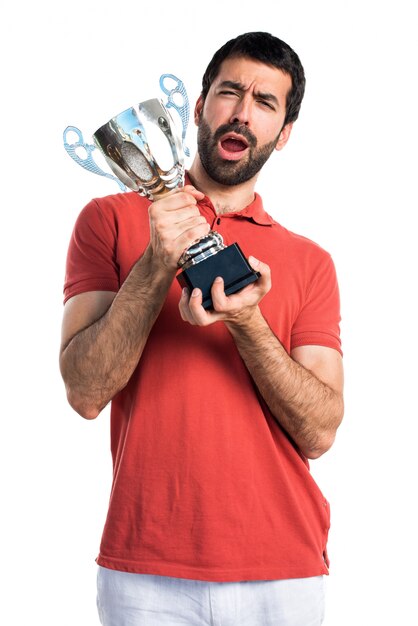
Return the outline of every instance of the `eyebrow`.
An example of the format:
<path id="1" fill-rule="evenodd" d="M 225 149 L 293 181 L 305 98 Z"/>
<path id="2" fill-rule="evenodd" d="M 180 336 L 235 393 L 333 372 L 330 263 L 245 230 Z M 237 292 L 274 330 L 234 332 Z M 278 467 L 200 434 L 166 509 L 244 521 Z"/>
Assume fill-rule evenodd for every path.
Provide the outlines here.
<path id="1" fill-rule="evenodd" d="M 243 84 L 235 81 L 226 80 L 219 83 L 219 88 L 225 88 L 225 87 L 237 90 L 237 91 L 244 92 L 245 88 Z M 270 93 L 266 92 L 256 92 L 253 94 L 257 97 L 267 101 L 275 103 L 278 107 L 280 106 L 277 97 Z"/>

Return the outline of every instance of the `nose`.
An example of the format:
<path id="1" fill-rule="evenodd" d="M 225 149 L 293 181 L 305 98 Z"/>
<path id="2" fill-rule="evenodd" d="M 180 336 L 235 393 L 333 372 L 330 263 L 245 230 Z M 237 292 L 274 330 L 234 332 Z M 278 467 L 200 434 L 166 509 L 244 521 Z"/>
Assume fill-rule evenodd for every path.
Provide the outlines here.
<path id="1" fill-rule="evenodd" d="M 250 123 L 251 107 L 250 99 L 243 97 L 237 102 L 235 107 L 230 118 L 230 124 L 237 123 L 241 125 L 249 126 Z"/>

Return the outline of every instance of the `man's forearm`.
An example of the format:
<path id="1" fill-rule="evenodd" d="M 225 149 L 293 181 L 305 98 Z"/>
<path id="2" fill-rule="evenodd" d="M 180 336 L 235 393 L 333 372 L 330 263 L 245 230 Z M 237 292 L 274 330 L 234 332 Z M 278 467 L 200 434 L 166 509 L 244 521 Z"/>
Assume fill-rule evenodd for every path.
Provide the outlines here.
<path id="1" fill-rule="evenodd" d="M 69 401 L 73 408 L 85 417 L 94 418 L 114 396 L 120 390 L 126 385 L 138 363 L 153 325 L 162 307 L 168 290 L 175 275 L 155 264 L 149 249 L 135 265 L 105 314 L 98 320 L 75 335 L 64 348 L 61 355 L 61 369 L 66 385 Z"/>
<path id="2" fill-rule="evenodd" d="M 226 323 L 229 329 L 240 353 L 255 383 L 274 416 L 306 456 L 310 458 L 318 457 L 329 448 L 334 439 L 336 430 L 342 418 L 343 407 L 342 394 L 325 384 L 312 373 L 290 357 L 270 328 L 258 308 L 256 315 L 242 323 Z"/>

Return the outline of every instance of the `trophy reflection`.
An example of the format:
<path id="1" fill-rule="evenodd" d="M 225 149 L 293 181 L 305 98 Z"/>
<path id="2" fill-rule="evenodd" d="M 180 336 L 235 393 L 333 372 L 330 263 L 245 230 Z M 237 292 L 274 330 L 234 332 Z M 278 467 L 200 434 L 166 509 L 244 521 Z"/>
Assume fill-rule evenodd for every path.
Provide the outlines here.
<path id="1" fill-rule="evenodd" d="M 160 85 L 169 96 L 166 107 L 160 99 L 147 100 L 124 111 L 112 118 L 94 133 L 93 138 L 95 146 L 100 149 L 107 163 L 116 177 L 124 186 L 152 200 L 157 199 L 169 192 L 184 185 L 185 169 L 185 153 L 184 140 L 189 114 L 187 95 L 181 82 L 175 77 L 169 74 L 161 76 Z M 205 309 L 212 309 L 211 287 L 216 277 L 221 276 L 224 281 L 224 288 L 227 295 L 233 294 L 249 284 L 257 280 L 260 274 L 252 269 L 237 243 L 225 247 L 222 236 L 214 231 L 210 231 L 206 236 L 195 242 L 184 251 L 177 264 L 180 270 L 176 277 L 182 287 L 187 287 L 190 292 L 196 287 L 202 290 L 202 303 Z M 91 171 L 105 175 L 97 166 L 92 157 L 91 152 L 94 147 L 83 143 L 81 133 L 74 127 L 68 127 L 64 133 L 64 145 L 72 158 Z M 66 133 L 68 129 L 78 132 L 80 140 L 79 144 L 88 152 L 88 158 L 83 162 L 76 156 L 74 147 L 66 143 Z M 169 105 L 175 108 L 180 115 L 183 125 L 183 136 L 168 110 Z M 165 76 L 177 80 L 176 89 L 167 90 L 164 85 Z M 181 92 L 184 102 L 182 108 L 176 105 L 173 97 L 177 92 Z"/>

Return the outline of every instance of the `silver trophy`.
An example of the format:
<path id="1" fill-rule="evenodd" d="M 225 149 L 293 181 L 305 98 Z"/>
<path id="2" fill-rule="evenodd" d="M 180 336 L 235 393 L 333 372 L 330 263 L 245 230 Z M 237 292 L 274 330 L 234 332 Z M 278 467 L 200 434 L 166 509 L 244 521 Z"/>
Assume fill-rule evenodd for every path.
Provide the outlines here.
<path id="1" fill-rule="evenodd" d="M 64 130 L 64 146 L 68 153 L 78 164 L 92 172 L 115 180 L 123 191 L 130 189 L 154 201 L 174 189 L 184 186 L 184 163 L 188 150 L 184 145 L 190 109 L 186 91 L 182 82 L 171 74 L 163 74 L 160 79 L 160 87 L 169 96 L 166 104 L 155 98 L 139 103 L 113 117 L 93 134 L 94 145 L 85 143 L 81 131 L 72 125 Z M 223 276 L 227 295 L 235 292 L 258 279 L 259 273 L 253 270 L 236 243 L 226 247 L 220 234 L 211 230 L 208 235 L 195 242 L 183 252 L 178 262 L 181 271 L 177 276 L 180 285 L 192 291 L 196 286 L 202 290 L 204 308 L 212 308 L 211 287 L 216 276 Z M 94 162 L 93 151 L 98 147 L 115 176 L 105 172 Z M 170 107 L 175 109 L 181 118 L 182 133 L 169 112 Z M 70 131 L 76 134 L 78 141 L 71 143 L 67 142 Z M 175 88 L 168 89 L 164 83 L 167 78 L 175 82 Z M 182 105 L 177 104 L 174 98 L 180 94 Z M 84 157 L 80 156 L 80 149 Z"/>

